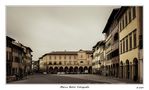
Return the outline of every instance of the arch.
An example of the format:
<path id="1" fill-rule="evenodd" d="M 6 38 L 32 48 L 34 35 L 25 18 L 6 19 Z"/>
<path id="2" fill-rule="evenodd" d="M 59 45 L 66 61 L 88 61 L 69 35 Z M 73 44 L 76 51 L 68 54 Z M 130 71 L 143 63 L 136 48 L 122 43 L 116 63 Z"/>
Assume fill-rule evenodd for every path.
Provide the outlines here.
<path id="1" fill-rule="evenodd" d="M 58 70 L 58 67 L 55 67 L 53 71 L 54 74 L 57 74 Z"/>
<path id="2" fill-rule="evenodd" d="M 60 60 L 59 65 L 62 65 L 62 62 Z"/>
<path id="3" fill-rule="evenodd" d="M 54 65 L 57 65 L 56 61 L 55 63 L 54 61 Z"/>
<path id="4" fill-rule="evenodd" d="M 112 76 L 113 65 L 110 65 L 110 76 Z"/>
<path id="5" fill-rule="evenodd" d="M 59 70 L 59 72 L 63 72 L 63 67 L 60 67 Z"/>
<path id="6" fill-rule="evenodd" d="M 122 79 L 123 77 L 123 62 L 121 60 L 120 65 L 120 71 L 121 73 L 120 74 Z"/>
<path id="7" fill-rule="evenodd" d="M 52 75 L 53 71 L 53 67 L 50 67 L 49 69 L 49 73 L 51 73 Z"/>
<path id="8" fill-rule="evenodd" d="M 73 73 L 73 67 L 70 67 L 69 69 L 69 73 Z"/>
<path id="9" fill-rule="evenodd" d="M 78 67 L 74 67 L 74 73 L 78 73 L 78 69 L 79 71 Z"/>
<path id="10" fill-rule="evenodd" d="M 108 65 L 108 77 L 110 74 L 110 65 Z"/>
<path id="11" fill-rule="evenodd" d="M 123 62 L 121 60 L 120 65 L 124 66 L 123 65 Z"/>
<path id="12" fill-rule="evenodd" d="M 83 73 L 84 69 L 83 71 L 83 67 L 79 67 L 79 72 L 82 73 Z"/>
<path id="13" fill-rule="evenodd" d="M 126 60 L 126 78 L 129 79 L 130 78 L 130 74 L 129 65 L 129 60 Z"/>
<path id="14" fill-rule="evenodd" d="M 119 75 L 119 63 L 117 63 L 116 66 L 116 77 L 120 76 Z"/>
<path id="15" fill-rule="evenodd" d="M 49 62 L 49 65 L 52 65 L 52 62 Z"/>
<path id="16" fill-rule="evenodd" d="M 86 65 L 84 68 L 84 72 L 87 73 L 88 73 L 88 69 Z"/>
<path id="17" fill-rule="evenodd" d="M 91 75 L 92 71 L 92 67 L 90 66 L 88 70 L 88 74 L 89 72 Z"/>
<path id="18" fill-rule="evenodd" d="M 85 65 L 84 70 L 88 70 L 87 65 L 86 67 Z"/>
<path id="19" fill-rule="evenodd" d="M 65 73 L 68 73 L 68 67 L 65 67 L 64 70 Z"/>
<path id="20" fill-rule="evenodd" d="M 116 64 L 113 64 L 112 75 L 115 76 Z"/>
<path id="21" fill-rule="evenodd" d="M 138 59 L 136 58 L 134 58 L 133 63 L 133 80 L 136 81 L 138 80 Z"/>

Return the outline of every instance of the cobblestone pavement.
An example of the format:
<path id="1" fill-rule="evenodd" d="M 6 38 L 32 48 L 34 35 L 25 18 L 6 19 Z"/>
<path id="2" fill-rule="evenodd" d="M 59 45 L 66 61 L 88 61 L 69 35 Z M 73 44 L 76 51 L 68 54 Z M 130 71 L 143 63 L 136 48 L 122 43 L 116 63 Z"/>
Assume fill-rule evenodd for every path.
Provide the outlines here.
<path id="1" fill-rule="evenodd" d="M 134 83 L 134 82 L 126 80 L 122 80 L 114 78 L 102 76 L 89 74 L 45 74 L 47 75 L 39 74 L 36 74 L 32 75 L 27 77 L 29 78 L 21 80 L 8 83 L 9 84 L 119 84 Z"/>
<path id="2" fill-rule="evenodd" d="M 105 82 L 111 84 L 128 84 L 126 83 L 131 84 L 136 84 L 136 82 L 130 80 L 126 80 L 113 77 L 109 77 L 97 75 L 86 74 L 78 75 L 73 74 L 71 75 L 59 75 L 61 76 L 70 77 L 82 79 L 87 80 L 91 80 L 95 81 L 99 82 L 97 81 L 101 82 Z"/>

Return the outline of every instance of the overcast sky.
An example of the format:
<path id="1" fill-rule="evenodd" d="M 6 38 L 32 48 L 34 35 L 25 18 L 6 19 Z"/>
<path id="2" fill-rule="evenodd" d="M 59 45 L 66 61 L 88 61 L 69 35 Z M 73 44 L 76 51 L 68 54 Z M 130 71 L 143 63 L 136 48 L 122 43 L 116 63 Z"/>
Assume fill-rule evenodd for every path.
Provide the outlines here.
<path id="1" fill-rule="evenodd" d="M 87 50 L 91 50 L 94 45 L 100 40 L 104 40 L 104 36 L 102 33 L 103 30 L 111 12 L 112 12 L 113 8 L 116 8 L 120 6 L 37 6 L 39 7 L 31 6 L 7 6 L 6 11 L 6 34 L 11 37 L 23 44 L 23 45 L 28 46 L 33 50 L 33 60 L 36 60 L 44 54 L 53 51 L 65 51 L 63 50 L 70 51 L 75 51 L 80 49 Z"/>

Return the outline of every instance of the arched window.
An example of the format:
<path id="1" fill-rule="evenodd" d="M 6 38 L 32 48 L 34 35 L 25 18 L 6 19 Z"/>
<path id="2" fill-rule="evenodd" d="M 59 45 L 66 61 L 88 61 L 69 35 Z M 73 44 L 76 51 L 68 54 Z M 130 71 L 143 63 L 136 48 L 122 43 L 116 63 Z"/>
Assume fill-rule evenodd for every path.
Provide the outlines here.
<path id="1" fill-rule="evenodd" d="M 59 62 L 59 66 L 60 65 L 63 63 Z"/>
<path id="2" fill-rule="evenodd" d="M 83 61 L 80 61 L 80 63 L 83 63 Z"/>
<path id="3" fill-rule="evenodd" d="M 49 65 L 52 65 L 52 62 L 49 62 Z"/>
<path id="4" fill-rule="evenodd" d="M 56 62 L 54 62 L 54 65 L 56 65 Z"/>

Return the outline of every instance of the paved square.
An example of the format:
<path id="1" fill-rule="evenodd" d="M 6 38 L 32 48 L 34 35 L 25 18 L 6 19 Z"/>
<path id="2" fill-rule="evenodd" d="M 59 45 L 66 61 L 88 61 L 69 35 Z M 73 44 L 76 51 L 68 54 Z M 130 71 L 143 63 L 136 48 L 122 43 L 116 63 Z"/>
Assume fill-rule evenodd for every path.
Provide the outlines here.
<path id="1" fill-rule="evenodd" d="M 26 79 L 21 80 L 12 82 L 8 83 L 10 84 L 123 84 L 128 83 L 132 83 L 134 82 L 123 81 L 116 79 L 102 76 L 89 74 L 45 74 L 47 75 L 41 74 L 35 74 L 30 76 Z"/>

